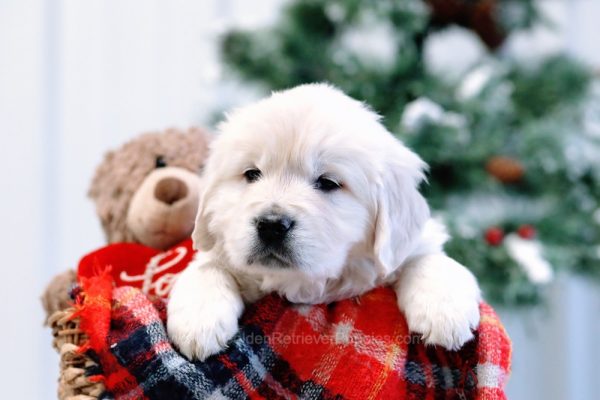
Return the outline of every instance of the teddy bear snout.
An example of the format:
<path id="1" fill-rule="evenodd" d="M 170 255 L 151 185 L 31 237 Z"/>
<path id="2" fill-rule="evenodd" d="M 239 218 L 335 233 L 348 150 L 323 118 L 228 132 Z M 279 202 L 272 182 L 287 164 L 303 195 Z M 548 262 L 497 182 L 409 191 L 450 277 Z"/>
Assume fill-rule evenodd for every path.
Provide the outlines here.
<path id="1" fill-rule="evenodd" d="M 199 202 L 200 176 L 184 168 L 167 166 L 162 168 L 152 170 L 146 177 L 135 192 L 129 205 L 126 222 L 127 226 L 135 240 L 147 246 L 164 249 L 189 237 L 192 232 Z"/>
<path id="2" fill-rule="evenodd" d="M 166 177 L 158 181 L 155 187 L 154 192 L 154 197 L 161 202 L 166 204 L 171 205 L 182 199 L 186 198 L 189 192 L 186 183 L 179 179 L 174 177 Z"/>

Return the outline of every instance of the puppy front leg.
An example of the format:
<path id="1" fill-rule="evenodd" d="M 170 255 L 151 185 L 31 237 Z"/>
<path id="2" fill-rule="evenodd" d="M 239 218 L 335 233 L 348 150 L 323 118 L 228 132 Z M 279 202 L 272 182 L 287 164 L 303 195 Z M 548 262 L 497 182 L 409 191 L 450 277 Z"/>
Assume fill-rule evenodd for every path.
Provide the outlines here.
<path id="1" fill-rule="evenodd" d="M 421 334 L 426 344 L 440 345 L 451 350 L 456 350 L 473 337 L 472 329 L 476 329 L 480 318 L 479 311 L 480 291 L 474 276 L 465 267 L 443 253 L 438 253 L 430 255 L 422 256 L 411 261 L 401 269 L 399 280 L 395 284 L 395 288 L 399 307 L 405 314 L 410 331 Z"/>
<path id="2" fill-rule="evenodd" d="M 209 252 L 198 256 L 178 278 L 172 289 L 167 309 L 167 328 L 170 339 L 187 358 L 203 360 L 210 356 L 219 352 L 225 348 L 228 342 L 236 333 L 238 329 L 238 319 L 243 311 L 244 305 L 237 283 L 229 273 L 223 269 L 216 263 Z"/>

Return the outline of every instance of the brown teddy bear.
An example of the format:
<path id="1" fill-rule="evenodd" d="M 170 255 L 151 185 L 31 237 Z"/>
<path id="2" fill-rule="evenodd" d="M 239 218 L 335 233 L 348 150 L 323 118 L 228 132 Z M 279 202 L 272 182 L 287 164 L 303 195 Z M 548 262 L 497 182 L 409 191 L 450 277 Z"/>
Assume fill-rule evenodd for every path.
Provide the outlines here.
<path id="1" fill-rule="evenodd" d="M 145 133 L 124 144 L 121 148 L 107 153 L 104 159 L 97 169 L 89 191 L 89 196 L 94 202 L 108 243 L 125 242 L 135 242 L 161 250 L 166 249 L 190 236 L 192 230 L 197 209 L 200 180 L 199 174 L 208 154 L 209 134 L 199 128 L 191 128 L 186 131 L 171 129 L 161 132 Z M 58 310 L 65 309 L 70 304 L 69 289 L 75 281 L 75 272 L 70 270 L 56 276 L 47 287 L 42 297 L 42 302 L 48 316 Z"/>

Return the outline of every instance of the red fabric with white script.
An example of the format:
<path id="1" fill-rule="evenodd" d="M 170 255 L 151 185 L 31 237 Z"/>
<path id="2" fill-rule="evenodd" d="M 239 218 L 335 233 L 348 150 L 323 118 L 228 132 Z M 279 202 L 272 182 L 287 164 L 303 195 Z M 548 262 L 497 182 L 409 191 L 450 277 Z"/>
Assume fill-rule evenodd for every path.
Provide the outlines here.
<path id="1" fill-rule="evenodd" d="M 136 243 L 116 243 L 101 248 L 83 257 L 78 265 L 78 277 L 91 277 L 96 275 L 110 265 L 113 279 L 117 286 L 131 286 L 141 289 L 144 294 L 166 298 L 176 276 L 185 269 L 192 259 L 195 252 L 192 247 L 192 240 L 188 239 L 165 251 L 155 249 Z"/>

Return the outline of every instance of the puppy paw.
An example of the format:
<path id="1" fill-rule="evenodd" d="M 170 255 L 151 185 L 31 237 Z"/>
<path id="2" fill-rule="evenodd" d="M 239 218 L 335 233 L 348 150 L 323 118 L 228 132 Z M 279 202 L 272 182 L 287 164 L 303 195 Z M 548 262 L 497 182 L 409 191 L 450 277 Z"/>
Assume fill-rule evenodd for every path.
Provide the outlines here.
<path id="1" fill-rule="evenodd" d="M 400 279 L 396 284 L 396 290 L 399 307 L 405 314 L 410 332 L 421 334 L 426 344 L 435 345 L 440 345 L 450 350 L 457 350 L 474 336 L 472 331 L 479 325 L 480 315 L 479 311 L 480 291 L 474 276 L 463 266 L 444 254 L 437 254 L 422 257 L 412 262 L 402 271 Z"/>
<path id="2" fill-rule="evenodd" d="M 185 357 L 191 360 L 195 359 L 203 361 L 210 356 L 218 353 L 226 348 L 228 341 L 238 332 L 238 324 L 237 313 L 233 310 L 228 310 L 226 308 L 207 307 L 210 309 L 201 309 L 179 310 L 168 315 L 167 327 L 168 335 L 173 343 Z"/>
<path id="3" fill-rule="evenodd" d="M 426 345 L 440 345 L 449 350 L 457 350 L 474 337 L 473 331 L 477 328 L 480 318 L 478 301 L 475 300 L 466 302 L 448 300 L 444 302 L 435 304 L 415 304 L 411 307 L 406 309 L 405 312 L 408 325 L 410 331 L 416 333 L 421 334 Z"/>
<path id="4" fill-rule="evenodd" d="M 167 308 L 167 331 L 171 340 L 184 356 L 191 360 L 197 359 L 202 361 L 224 349 L 228 341 L 238 332 L 238 319 L 242 312 L 244 305 L 235 281 L 231 275 L 222 269 L 215 267 L 211 253 L 207 252 L 197 256 L 187 269 L 183 271 L 176 281 L 171 291 Z"/>

